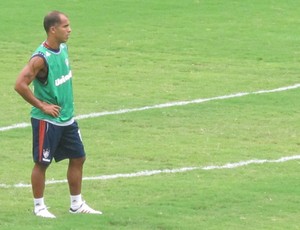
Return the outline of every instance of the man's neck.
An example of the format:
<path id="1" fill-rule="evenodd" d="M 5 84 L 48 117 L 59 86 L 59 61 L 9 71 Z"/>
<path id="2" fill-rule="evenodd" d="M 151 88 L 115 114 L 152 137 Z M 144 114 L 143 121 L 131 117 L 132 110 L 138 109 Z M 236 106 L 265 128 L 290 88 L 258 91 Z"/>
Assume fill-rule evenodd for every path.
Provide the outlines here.
<path id="1" fill-rule="evenodd" d="M 60 44 L 59 44 L 55 42 L 53 42 L 47 39 L 44 43 L 44 46 L 49 49 L 53 50 L 58 51 L 60 47 Z"/>

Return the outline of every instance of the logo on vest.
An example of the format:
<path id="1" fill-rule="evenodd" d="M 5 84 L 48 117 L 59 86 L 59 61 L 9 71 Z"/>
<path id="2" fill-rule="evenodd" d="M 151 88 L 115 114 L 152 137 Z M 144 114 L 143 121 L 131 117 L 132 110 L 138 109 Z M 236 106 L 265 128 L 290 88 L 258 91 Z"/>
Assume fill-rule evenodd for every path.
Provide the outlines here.
<path id="1" fill-rule="evenodd" d="M 65 62 L 66 66 L 69 66 L 69 60 L 67 59 L 65 59 Z"/>
<path id="2" fill-rule="evenodd" d="M 64 75 L 60 77 L 61 78 L 55 80 L 55 86 L 59 86 L 63 84 L 72 78 L 72 73 L 70 69 L 70 72 L 66 75 L 64 77 Z"/>

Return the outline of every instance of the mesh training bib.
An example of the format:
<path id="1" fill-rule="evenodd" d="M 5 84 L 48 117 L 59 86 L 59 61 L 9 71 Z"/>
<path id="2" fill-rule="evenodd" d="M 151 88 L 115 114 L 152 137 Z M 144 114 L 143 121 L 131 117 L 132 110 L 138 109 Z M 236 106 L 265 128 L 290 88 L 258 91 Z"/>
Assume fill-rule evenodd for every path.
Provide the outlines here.
<path id="1" fill-rule="evenodd" d="M 36 119 L 45 120 L 56 123 L 64 123 L 69 121 L 73 118 L 74 112 L 73 98 L 72 81 L 72 73 L 69 64 L 68 56 L 68 52 L 66 44 L 61 44 L 59 51 L 54 51 L 46 48 L 43 44 L 37 48 L 32 57 L 36 56 L 40 56 L 44 58 L 48 67 L 48 76 L 46 82 L 42 82 L 36 78 L 33 82 L 34 90 L 34 95 L 39 99 L 50 104 L 54 104 L 60 106 L 61 108 L 59 117 L 55 118 L 42 112 L 41 110 L 35 107 L 32 107 L 31 116 Z"/>

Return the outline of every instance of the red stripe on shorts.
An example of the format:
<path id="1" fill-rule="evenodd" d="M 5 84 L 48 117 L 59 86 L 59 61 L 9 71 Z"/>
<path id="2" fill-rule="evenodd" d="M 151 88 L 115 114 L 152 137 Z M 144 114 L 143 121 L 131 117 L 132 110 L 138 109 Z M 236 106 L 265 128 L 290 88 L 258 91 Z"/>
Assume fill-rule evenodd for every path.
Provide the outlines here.
<path id="1" fill-rule="evenodd" d="M 45 135 L 46 122 L 41 120 L 39 122 L 39 162 L 43 161 L 42 160 L 43 152 L 44 141 Z"/>

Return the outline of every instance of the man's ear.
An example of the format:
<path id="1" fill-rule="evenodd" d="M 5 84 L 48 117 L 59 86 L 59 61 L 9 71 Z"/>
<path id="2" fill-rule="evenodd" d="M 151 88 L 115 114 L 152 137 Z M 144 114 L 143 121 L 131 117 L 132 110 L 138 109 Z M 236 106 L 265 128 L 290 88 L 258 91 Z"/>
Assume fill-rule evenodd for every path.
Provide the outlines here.
<path id="1" fill-rule="evenodd" d="M 56 30 L 56 27 L 55 26 L 51 26 L 49 30 L 50 33 L 55 34 Z"/>

